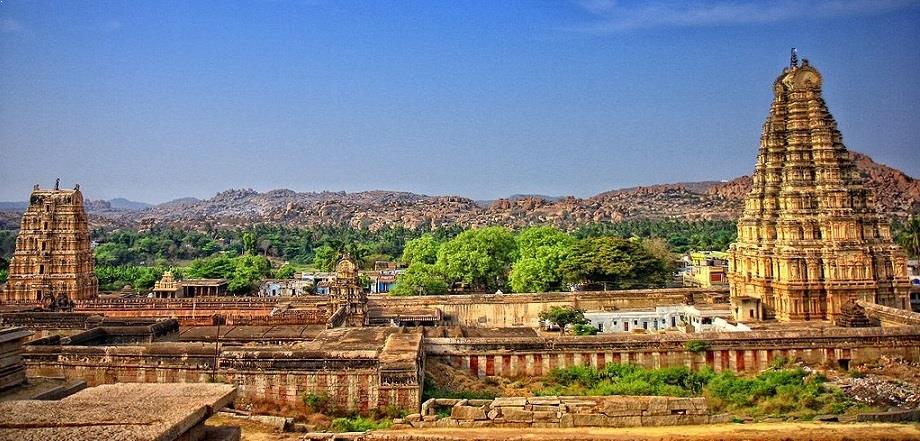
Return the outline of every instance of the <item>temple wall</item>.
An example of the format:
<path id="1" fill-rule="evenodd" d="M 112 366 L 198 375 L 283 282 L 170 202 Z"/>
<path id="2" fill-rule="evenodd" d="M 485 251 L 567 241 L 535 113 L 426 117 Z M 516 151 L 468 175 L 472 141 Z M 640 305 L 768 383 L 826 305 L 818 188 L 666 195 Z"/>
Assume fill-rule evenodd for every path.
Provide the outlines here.
<path id="1" fill-rule="evenodd" d="M 901 357 L 914 362 L 920 361 L 920 327 L 903 326 L 898 328 L 829 329 L 802 331 L 758 331 L 746 333 L 710 333 L 667 335 L 607 335 L 591 337 L 571 337 L 549 338 L 535 337 L 499 338 L 427 338 L 425 349 L 428 357 L 445 362 L 479 376 L 541 376 L 556 368 L 586 365 L 601 368 L 608 363 L 631 363 L 650 368 L 681 366 L 697 369 L 707 366 L 717 371 L 727 370 L 754 373 L 769 367 L 775 358 L 781 357 L 813 364 L 861 363 L 876 360 L 883 355 Z M 706 348 L 698 353 L 686 349 L 691 340 L 706 342 Z"/>
<path id="2" fill-rule="evenodd" d="M 598 311 L 628 308 L 654 308 L 655 306 L 685 304 L 690 302 L 710 303 L 728 295 L 728 289 L 676 288 L 678 289 L 658 289 L 591 292 L 566 292 L 531 294 L 489 294 L 400 297 L 381 295 L 369 295 L 369 306 L 376 308 L 408 309 L 419 308 L 437 308 L 441 310 L 446 324 L 490 327 L 539 326 L 539 313 L 554 306 L 573 306 L 592 311 Z"/>
<path id="3" fill-rule="evenodd" d="M 240 401 L 255 400 L 295 403 L 301 401 L 305 393 L 326 394 L 334 405 L 349 410 L 361 411 L 391 405 L 413 412 L 419 408 L 421 395 L 420 387 L 421 379 L 415 370 L 406 372 L 405 376 L 414 378 L 406 384 L 381 386 L 381 373 L 376 351 L 347 355 L 333 353 L 319 354 L 315 351 L 242 349 L 221 350 L 219 357 L 215 357 L 215 346 L 207 344 L 165 343 L 133 346 L 26 346 L 24 355 L 29 376 L 62 376 L 68 379 L 83 379 L 90 386 L 114 383 L 225 382 L 239 386 Z"/>
<path id="4" fill-rule="evenodd" d="M 213 317 L 218 314 L 225 318 L 225 324 L 251 325 L 324 324 L 328 317 L 328 299 L 321 296 L 297 298 L 298 309 L 272 315 L 272 312 L 279 303 L 279 299 L 245 297 L 237 298 L 196 298 L 162 299 L 143 298 L 135 299 L 108 299 L 81 301 L 76 302 L 75 312 L 99 314 L 106 317 L 125 318 L 151 317 L 156 318 L 177 318 L 182 326 L 205 326 L 213 324 Z"/>

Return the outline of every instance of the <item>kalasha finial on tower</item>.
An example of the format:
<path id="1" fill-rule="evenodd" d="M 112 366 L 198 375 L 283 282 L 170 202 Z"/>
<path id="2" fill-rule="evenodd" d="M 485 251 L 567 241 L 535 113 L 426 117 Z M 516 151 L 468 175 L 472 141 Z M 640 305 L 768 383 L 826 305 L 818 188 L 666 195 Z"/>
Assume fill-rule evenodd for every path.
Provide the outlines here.
<path id="1" fill-rule="evenodd" d="M 54 189 L 57 190 L 61 189 L 59 188 L 60 182 L 60 178 L 56 178 L 55 187 Z"/>
<path id="2" fill-rule="evenodd" d="M 791 54 L 790 67 L 794 68 L 798 66 L 798 61 L 797 50 L 794 46 L 791 50 Z"/>

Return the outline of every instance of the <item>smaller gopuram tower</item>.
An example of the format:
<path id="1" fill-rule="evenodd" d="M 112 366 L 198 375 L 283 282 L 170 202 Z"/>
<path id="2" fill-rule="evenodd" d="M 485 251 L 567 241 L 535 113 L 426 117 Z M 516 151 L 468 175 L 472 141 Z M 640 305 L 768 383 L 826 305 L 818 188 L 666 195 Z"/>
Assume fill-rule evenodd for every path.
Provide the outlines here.
<path id="1" fill-rule="evenodd" d="M 23 215 L 14 254 L 10 262 L 8 281 L 5 289 L 0 295 L 0 299 L 6 302 L 32 302 L 41 303 L 54 309 L 75 300 L 89 299 L 97 294 L 98 282 L 94 272 L 94 260 L 86 212 L 84 208 L 83 197 L 78 185 L 73 189 L 59 189 L 59 179 L 53 189 L 40 189 L 38 185 L 33 188 L 28 207 Z"/>
<path id="2" fill-rule="evenodd" d="M 742 215 L 738 222 L 738 240 L 730 247 L 729 274 L 732 308 L 736 319 L 744 321 L 769 319 L 790 320 L 835 320 L 849 300 L 857 300 L 905 309 L 909 303 L 905 253 L 892 242 L 889 222 L 879 215 L 871 191 L 865 184 L 821 95 L 822 75 L 804 58 L 800 66 L 794 51 L 792 60 L 773 84 L 774 100 L 764 126 L 752 180 L 752 190 L 746 198 Z"/>
<path id="3" fill-rule="evenodd" d="M 335 311 L 341 311 L 344 315 L 342 322 L 339 326 L 354 327 L 362 327 L 368 324 L 367 305 L 368 298 L 360 281 L 358 266 L 351 256 L 346 254 L 337 263 L 335 267 L 336 276 L 329 286 L 329 291 Z"/>

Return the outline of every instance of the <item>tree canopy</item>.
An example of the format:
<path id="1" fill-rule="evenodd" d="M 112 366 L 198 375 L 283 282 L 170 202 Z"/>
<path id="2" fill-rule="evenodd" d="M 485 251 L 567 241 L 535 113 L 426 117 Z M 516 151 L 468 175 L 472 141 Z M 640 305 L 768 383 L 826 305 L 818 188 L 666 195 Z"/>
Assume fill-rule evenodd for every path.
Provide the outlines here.
<path id="1" fill-rule="evenodd" d="M 437 268 L 450 280 L 462 282 L 478 290 L 490 291 L 504 287 L 508 271 L 515 259 L 517 252 L 517 247 L 514 237 L 510 231 L 503 227 L 488 227 L 484 228 L 476 228 L 465 231 L 441 246 L 437 255 Z"/>

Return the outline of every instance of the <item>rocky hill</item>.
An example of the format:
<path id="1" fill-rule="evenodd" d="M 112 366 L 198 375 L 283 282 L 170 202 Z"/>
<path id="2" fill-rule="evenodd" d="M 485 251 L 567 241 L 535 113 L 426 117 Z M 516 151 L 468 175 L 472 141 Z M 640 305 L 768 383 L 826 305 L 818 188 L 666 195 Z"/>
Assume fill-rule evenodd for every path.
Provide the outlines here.
<path id="1" fill-rule="evenodd" d="M 224 191 L 207 200 L 187 198 L 140 210 L 117 209 L 102 201 L 87 204 L 93 226 L 117 226 L 146 228 L 160 226 L 174 226 L 197 229 L 229 228 L 260 224 L 279 224 L 291 226 L 346 225 L 376 229 L 384 226 L 433 227 L 455 224 L 465 226 L 500 225 L 515 227 L 537 224 L 545 224 L 568 228 L 587 223 L 643 218 L 734 219 L 740 214 L 744 197 L 752 187 L 750 177 L 744 176 L 725 182 L 712 181 L 655 185 L 614 190 L 586 198 L 565 197 L 555 198 L 533 195 L 519 195 L 494 201 L 480 202 L 461 196 L 429 196 L 397 191 L 333 192 L 296 192 L 284 189 L 262 193 L 249 189 Z M 920 182 L 896 169 L 874 162 L 866 155 L 853 153 L 857 166 L 874 192 L 884 214 L 894 218 L 901 218 L 920 213 Z M 0 217 L 0 222 L 11 223 L 14 218 Z"/>

